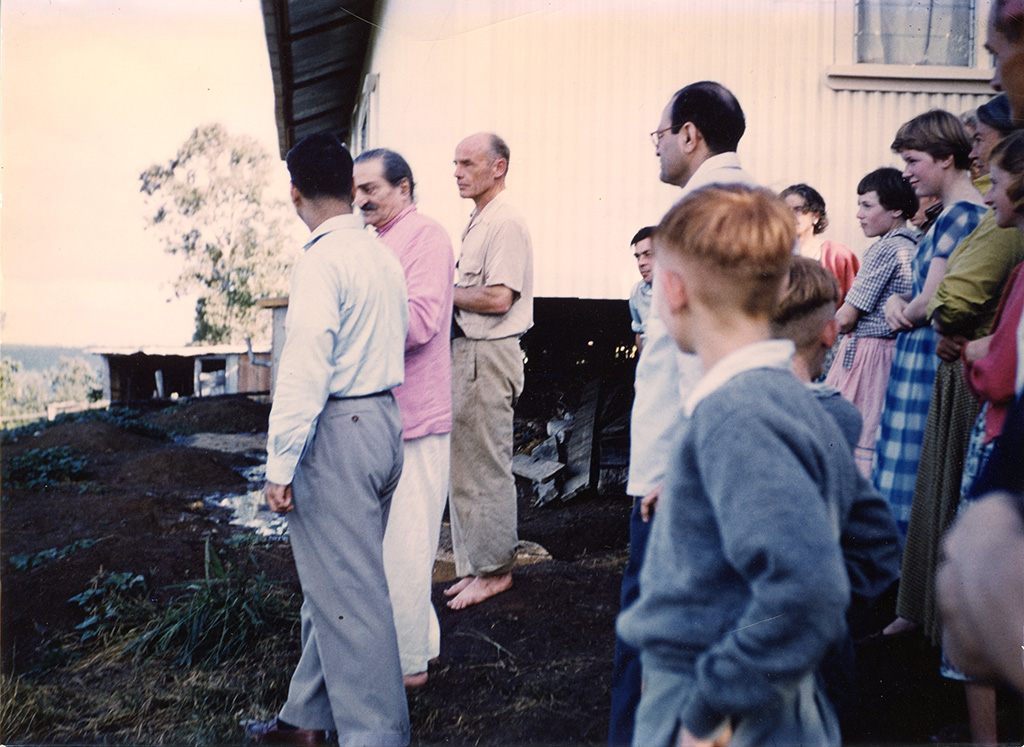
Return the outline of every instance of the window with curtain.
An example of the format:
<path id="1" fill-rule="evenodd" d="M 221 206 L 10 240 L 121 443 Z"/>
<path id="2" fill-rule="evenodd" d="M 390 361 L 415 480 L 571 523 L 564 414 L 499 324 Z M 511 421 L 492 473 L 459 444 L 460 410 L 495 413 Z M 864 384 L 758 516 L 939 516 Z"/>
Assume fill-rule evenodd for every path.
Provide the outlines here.
<path id="1" fill-rule="evenodd" d="M 959 66 L 972 67 L 976 64 L 976 57 L 977 0 L 856 0 L 856 46 L 857 62 L 862 63 Z"/>

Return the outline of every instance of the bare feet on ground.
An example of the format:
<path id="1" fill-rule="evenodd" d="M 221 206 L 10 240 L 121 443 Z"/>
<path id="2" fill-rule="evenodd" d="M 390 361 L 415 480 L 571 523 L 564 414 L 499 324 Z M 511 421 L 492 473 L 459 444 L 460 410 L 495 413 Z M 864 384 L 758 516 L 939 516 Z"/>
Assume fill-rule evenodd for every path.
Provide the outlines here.
<path id="1" fill-rule="evenodd" d="M 426 685 L 428 678 L 428 672 L 426 671 L 403 676 L 404 686 L 407 689 L 414 689 Z"/>
<path id="2" fill-rule="evenodd" d="M 472 581 L 459 591 L 453 600 L 448 602 L 448 607 L 454 610 L 459 610 L 478 603 L 507 590 L 512 587 L 512 579 L 511 572 L 500 576 L 481 576 L 472 578 Z"/>
<path id="3" fill-rule="evenodd" d="M 902 617 L 898 617 L 882 630 L 883 635 L 894 635 L 911 631 L 917 628 L 918 624 L 912 621 Z"/>
<path id="4" fill-rule="evenodd" d="M 444 595 L 449 597 L 457 595 L 468 586 L 476 578 L 473 576 L 466 576 L 453 585 L 444 590 Z"/>

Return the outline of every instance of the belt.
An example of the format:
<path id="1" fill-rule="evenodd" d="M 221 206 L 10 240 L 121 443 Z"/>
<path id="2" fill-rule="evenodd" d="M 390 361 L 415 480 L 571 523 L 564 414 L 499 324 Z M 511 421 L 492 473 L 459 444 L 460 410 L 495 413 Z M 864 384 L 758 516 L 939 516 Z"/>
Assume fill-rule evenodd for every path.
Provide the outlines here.
<path id="1" fill-rule="evenodd" d="M 343 396 L 332 394 L 328 396 L 328 401 L 334 401 L 353 400 L 370 398 L 382 396 L 390 394 L 392 390 L 384 390 L 379 392 L 363 395 Z"/>

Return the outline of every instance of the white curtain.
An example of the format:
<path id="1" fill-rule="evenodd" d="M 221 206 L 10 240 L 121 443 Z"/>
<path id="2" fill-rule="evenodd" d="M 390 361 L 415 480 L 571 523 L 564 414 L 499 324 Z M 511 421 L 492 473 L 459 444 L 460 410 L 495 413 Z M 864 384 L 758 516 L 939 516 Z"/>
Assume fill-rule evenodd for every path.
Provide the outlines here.
<path id="1" fill-rule="evenodd" d="M 974 66 L 975 0 L 857 0 L 857 61 L 863 63 L 910 64 Z"/>

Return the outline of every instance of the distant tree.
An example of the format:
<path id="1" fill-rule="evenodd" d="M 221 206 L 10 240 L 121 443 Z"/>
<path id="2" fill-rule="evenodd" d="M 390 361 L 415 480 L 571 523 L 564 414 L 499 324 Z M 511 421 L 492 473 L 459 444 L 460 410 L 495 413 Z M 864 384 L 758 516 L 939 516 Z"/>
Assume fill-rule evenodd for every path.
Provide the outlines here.
<path id="1" fill-rule="evenodd" d="M 21 369 L 21 365 L 19 361 L 13 360 L 3 357 L 0 361 L 0 406 L 3 414 L 9 414 L 13 411 L 13 407 L 17 394 L 17 384 L 16 380 Z"/>
<path id="2" fill-rule="evenodd" d="M 270 314 L 255 307 L 258 298 L 286 293 L 292 255 L 285 250 L 284 220 L 294 218 L 284 200 L 268 194 L 270 171 L 274 161 L 258 142 L 249 137 L 230 135 L 220 123 L 198 127 L 166 165 L 154 164 L 140 174 L 141 188 L 149 214 L 146 224 L 161 233 L 165 251 L 183 259 L 183 268 L 175 284 L 176 295 L 197 294 L 195 343 L 238 343 L 250 338 L 268 335 Z"/>
<path id="3" fill-rule="evenodd" d="M 38 371 L 23 371 L 20 361 L 4 358 L 0 362 L 0 413 L 5 417 L 30 413 L 41 413 L 48 402 L 53 401 L 50 388 L 44 376 Z"/>
<path id="4" fill-rule="evenodd" d="M 46 373 L 46 377 L 49 382 L 52 395 L 52 401 L 62 402 L 66 401 L 81 402 L 88 402 L 97 401 L 102 398 L 103 390 L 101 381 L 95 370 L 86 359 L 81 357 L 75 358 L 62 357 L 58 365 L 50 368 Z"/>

